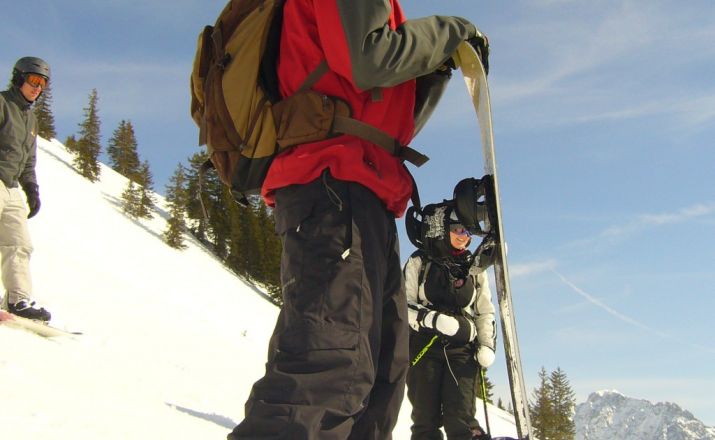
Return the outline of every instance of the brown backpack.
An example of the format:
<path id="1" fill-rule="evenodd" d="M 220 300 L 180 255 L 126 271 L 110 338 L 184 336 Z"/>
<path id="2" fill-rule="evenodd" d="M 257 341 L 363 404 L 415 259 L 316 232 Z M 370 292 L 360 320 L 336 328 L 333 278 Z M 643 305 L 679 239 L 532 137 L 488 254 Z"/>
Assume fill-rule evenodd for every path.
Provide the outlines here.
<path id="1" fill-rule="evenodd" d="M 191 77 L 191 114 L 199 129 L 199 145 L 207 145 L 209 160 L 202 169 L 215 168 L 222 182 L 230 187 L 233 195 L 239 203 L 248 204 L 247 195 L 258 194 L 272 160 L 279 152 L 298 144 L 317 141 L 342 134 L 351 134 L 365 139 L 418 166 L 427 161 L 427 157 L 399 143 L 381 130 L 351 118 L 348 104 L 337 98 L 324 95 L 309 88 L 329 69 L 324 60 L 306 79 L 299 91 L 283 100 L 278 90 L 276 67 L 282 21 L 282 10 L 285 0 L 230 0 L 219 16 L 214 26 L 206 26 L 200 34 Z"/>

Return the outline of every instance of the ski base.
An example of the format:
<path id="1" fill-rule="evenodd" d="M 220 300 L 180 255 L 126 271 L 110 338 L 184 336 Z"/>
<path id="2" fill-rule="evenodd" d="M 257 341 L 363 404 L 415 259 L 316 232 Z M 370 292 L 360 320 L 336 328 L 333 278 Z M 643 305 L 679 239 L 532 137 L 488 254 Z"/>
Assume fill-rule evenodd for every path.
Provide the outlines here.
<path id="1" fill-rule="evenodd" d="M 476 113 L 480 131 L 485 174 L 492 177 L 491 193 L 488 197 L 490 206 L 490 216 L 494 221 L 489 230 L 497 244 L 494 265 L 494 272 L 503 338 L 503 343 L 506 361 L 518 438 L 533 438 L 529 414 L 527 389 L 524 381 L 511 294 L 506 256 L 506 245 L 504 239 L 494 143 L 491 106 L 486 73 L 474 48 L 468 42 L 464 42 L 458 47 L 455 59 L 461 70 Z"/>
<path id="2" fill-rule="evenodd" d="M 0 325 L 26 330 L 46 338 L 65 337 L 69 337 L 81 335 L 81 332 L 74 332 L 61 329 L 45 323 L 21 317 L 5 311 L 0 310 Z"/>

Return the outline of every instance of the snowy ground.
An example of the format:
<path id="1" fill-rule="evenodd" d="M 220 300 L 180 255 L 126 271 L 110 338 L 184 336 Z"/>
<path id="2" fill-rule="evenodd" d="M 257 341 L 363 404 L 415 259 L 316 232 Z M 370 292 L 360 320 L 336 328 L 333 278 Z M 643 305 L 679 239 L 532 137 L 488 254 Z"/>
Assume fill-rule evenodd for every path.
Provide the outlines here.
<path id="1" fill-rule="evenodd" d="M 85 333 L 76 339 L 48 340 L 20 330 L 0 326 L 0 438 L 18 440 L 222 439 L 243 417 L 243 404 L 253 382 L 262 375 L 267 342 L 279 310 L 225 268 L 201 246 L 189 239 L 189 248 L 183 251 L 172 250 L 161 241 L 166 214 L 161 208 L 153 221 L 133 221 L 121 213 L 119 197 L 127 181 L 107 167 L 102 167 L 101 182 L 91 184 L 72 169 L 70 156 L 59 143 L 40 140 L 37 171 L 42 201 L 42 211 L 29 222 L 35 249 L 32 266 L 36 297 L 53 313 L 54 324 Z M 515 428 L 508 414 L 495 408 L 490 410 L 491 434 L 515 436 Z M 409 404 L 406 399 L 393 438 L 409 439 Z"/>

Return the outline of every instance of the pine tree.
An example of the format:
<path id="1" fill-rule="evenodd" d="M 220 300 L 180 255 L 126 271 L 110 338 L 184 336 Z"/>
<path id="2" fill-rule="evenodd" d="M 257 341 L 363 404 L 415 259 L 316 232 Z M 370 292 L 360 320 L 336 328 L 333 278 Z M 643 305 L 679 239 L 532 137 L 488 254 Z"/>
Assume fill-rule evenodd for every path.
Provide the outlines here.
<path id="1" fill-rule="evenodd" d="M 205 163 L 208 157 L 205 153 L 195 153 L 189 160 L 189 165 L 186 172 L 188 197 L 186 207 L 186 213 L 190 223 L 188 226 L 192 234 L 201 242 L 208 245 L 208 217 L 204 213 L 209 211 L 207 205 L 209 202 L 204 193 L 206 186 L 214 186 L 220 184 L 217 178 L 210 173 L 204 177 L 204 182 L 201 183 L 200 169 L 203 163 Z"/>
<path id="2" fill-rule="evenodd" d="M 107 151 L 109 157 L 110 167 L 122 175 L 138 182 L 138 177 L 140 170 L 140 161 L 137 149 L 137 142 L 133 126 L 131 121 L 122 120 L 109 141 Z"/>
<path id="3" fill-rule="evenodd" d="M 57 137 L 54 118 L 51 108 L 52 100 L 52 95 L 50 83 L 48 81 L 46 88 L 43 89 L 41 94 L 33 106 L 33 111 L 36 117 L 38 124 L 38 134 L 42 137 L 49 140 Z"/>
<path id="4" fill-rule="evenodd" d="M 139 218 L 139 208 L 141 201 L 141 190 L 138 184 L 137 184 L 130 179 L 127 180 L 127 186 L 121 195 L 122 205 L 123 212 L 132 218 Z"/>
<path id="5" fill-rule="evenodd" d="M 213 253 L 233 271 L 248 280 L 262 286 L 277 304 L 281 303 L 280 263 L 281 247 L 280 238 L 276 236 L 274 220 L 259 197 L 252 199 L 248 207 L 237 205 L 227 186 L 222 183 L 215 172 L 207 171 L 200 178 L 200 171 L 207 158 L 206 153 L 199 153 L 191 157 L 186 172 L 186 190 L 187 196 L 185 210 L 189 230 L 200 241 L 210 247 Z"/>
<path id="6" fill-rule="evenodd" d="M 552 392 L 550 383 L 545 369 L 543 366 L 539 372 L 540 386 L 533 391 L 533 404 L 530 405 L 531 421 L 535 436 L 541 440 L 553 440 L 552 431 L 554 420 L 554 410 L 551 398 Z"/>
<path id="7" fill-rule="evenodd" d="M 187 181 L 184 167 L 179 163 L 166 188 L 166 198 L 169 209 L 170 217 L 167 222 L 167 229 L 164 231 L 163 236 L 168 245 L 176 249 L 185 249 L 184 238 L 183 233 L 186 229 L 185 210 L 188 203 L 188 192 L 186 188 Z"/>
<path id="8" fill-rule="evenodd" d="M 140 192 L 140 197 L 137 212 L 137 216 L 141 218 L 150 219 L 153 217 L 153 211 L 155 208 L 155 200 L 153 194 L 153 176 L 150 170 L 148 161 L 144 161 L 139 170 L 138 181 Z"/>
<path id="9" fill-rule="evenodd" d="M 256 210 L 257 225 L 259 229 L 261 238 L 260 242 L 263 251 L 261 255 L 260 266 L 260 280 L 265 286 L 269 294 L 278 305 L 282 304 L 282 296 L 280 276 L 280 262 L 282 250 L 282 245 L 279 237 L 275 232 L 275 224 L 274 219 L 264 203 L 258 199 Z"/>
<path id="10" fill-rule="evenodd" d="M 564 372 L 559 368 L 548 375 L 543 367 L 539 373 L 540 385 L 534 392 L 534 404 L 530 405 L 532 426 L 536 437 L 542 440 L 573 440 L 575 436 L 575 427 L 573 419 L 575 407 L 575 395 Z"/>
<path id="11" fill-rule="evenodd" d="M 80 124 L 80 137 L 77 143 L 77 151 L 74 164 L 82 176 L 93 182 L 98 181 L 100 173 L 99 156 L 101 151 L 100 138 L 100 122 L 97 105 L 98 101 L 97 90 L 93 89 L 89 97 L 89 105 L 84 109 L 85 115 L 85 120 Z"/>
<path id="12" fill-rule="evenodd" d="M 263 243 L 262 233 L 257 215 L 257 205 L 244 206 L 237 204 L 230 192 L 226 191 L 225 203 L 230 207 L 229 225 L 230 229 L 229 244 L 229 255 L 226 263 L 236 272 L 252 282 L 263 285 L 265 281 L 265 277 L 261 267 L 261 262 L 265 255 L 265 249 Z"/>
<path id="13" fill-rule="evenodd" d="M 76 155 L 78 150 L 76 137 L 73 135 L 71 135 L 66 138 L 64 145 L 67 151 Z"/>
<path id="14" fill-rule="evenodd" d="M 216 173 L 209 173 L 206 177 L 203 198 L 206 204 L 208 219 L 208 237 L 212 245 L 213 252 L 220 260 L 225 261 L 228 255 L 232 226 L 230 213 L 236 206 L 230 193 L 226 187 L 215 177 Z"/>
<path id="15" fill-rule="evenodd" d="M 553 428 L 553 440 L 573 440 L 575 437 L 575 424 L 573 419 L 575 408 L 575 394 L 564 372 L 559 367 L 551 373 L 549 378 L 551 389 L 551 400 L 554 413 Z"/>

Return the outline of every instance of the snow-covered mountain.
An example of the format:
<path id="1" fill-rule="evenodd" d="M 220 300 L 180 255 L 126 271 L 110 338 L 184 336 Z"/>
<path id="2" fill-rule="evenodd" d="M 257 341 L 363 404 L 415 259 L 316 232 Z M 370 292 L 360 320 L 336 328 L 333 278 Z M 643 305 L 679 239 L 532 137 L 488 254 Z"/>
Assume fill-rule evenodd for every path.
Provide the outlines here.
<path id="1" fill-rule="evenodd" d="M 705 426 L 690 413 L 673 403 L 654 403 L 644 400 L 627 397 L 616 391 L 602 391 L 590 394 L 587 401 L 576 406 L 575 417 L 575 423 L 577 431 L 576 440 L 612 440 L 616 439 L 629 440 L 715 440 L 715 428 Z"/>
<path id="2" fill-rule="evenodd" d="M 31 260 L 35 297 L 53 313 L 53 324 L 85 333 L 76 339 L 47 340 L 24 331 L 0 325 L 0 439 L 25 440 L 195 440 L 222 439 L 243 418 L 243 405 L 253 383 L 263 374 L 266 346 L 279 310 L 256 290 L 234 275 L 196 241 L 188 238 L 188 249 L 179 252 L 165 245 L 160 236 L 166 227 L 166 209 L 160 196 L 154 220 L 132 220 L 121 213 L 120 196 L 128 181 L 106 166 L 101 166 L 101 182 L 91 183 L 74 171 L 70 155 L 59 142 L 39 140 L 37 171 L 43 208 L 29 223 L 35 251 Z M 494 436 L 516 436 L 512 416 L 496 408 L 490 408 L 489 419 Z M 393 438 L 406 440 L 410 435 L 410 406 L 406 398 Z"/>

